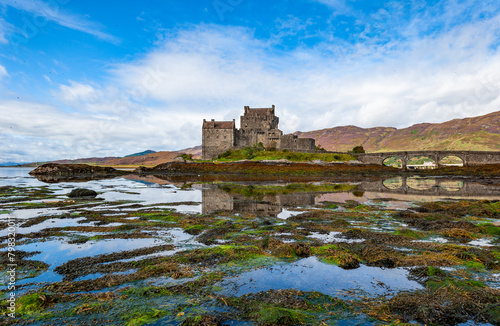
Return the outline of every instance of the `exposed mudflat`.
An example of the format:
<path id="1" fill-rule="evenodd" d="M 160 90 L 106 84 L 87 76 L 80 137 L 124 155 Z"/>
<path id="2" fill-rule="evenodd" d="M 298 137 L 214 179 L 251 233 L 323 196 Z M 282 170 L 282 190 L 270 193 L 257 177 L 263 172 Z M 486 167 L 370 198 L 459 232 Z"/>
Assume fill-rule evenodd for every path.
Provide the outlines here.
<path id="1" fill-rule="evenodd" d="M 8 257 L 10 222 L 15 221 L 15 319 L 9 317 L 8 270 L 2 270 L 0 325 L 92 324 L 117 325 L 381 325 L 410 323 L 420 325 L 498 325 L 500 321 L 500 189 L 496 178 L 466 177 L 395 177 L 385 180 L 374 175 L 361 179 L 346 175 L 336 179 L 331 176 L 302 182 L 292 176 L 285 180 L 240 179 L 221 174 L 216 182 L 191 176 L 132 175 L 110 179 L 45 183 L 27 175 L 29 169 L 0 169 L 0 256 L 4 262 Z M 68 198 L 74 188 L 85 188 L 98 192 L 97 198 Z"/>

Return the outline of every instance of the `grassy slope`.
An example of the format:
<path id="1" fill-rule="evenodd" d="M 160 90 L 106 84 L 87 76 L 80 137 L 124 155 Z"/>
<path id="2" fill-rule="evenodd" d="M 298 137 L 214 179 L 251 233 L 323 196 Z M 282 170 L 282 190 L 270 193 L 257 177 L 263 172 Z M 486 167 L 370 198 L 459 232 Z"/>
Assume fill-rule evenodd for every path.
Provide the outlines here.
<path id="1" fill-rule="evenodd" d="M 227 152 L 217 161 L 254 160 L 252 161 L 267 160 L 273 160 L 286 159 L 295 162 L 300 162 L 317 160 L 328 161 L 350 161 L 356 159 L 352 156 L 347 154 L 319 153 L 303 153 L 284 151 L 273 151 L 257 150 L 254 148 L 246 148 L 244 149 Z"/>

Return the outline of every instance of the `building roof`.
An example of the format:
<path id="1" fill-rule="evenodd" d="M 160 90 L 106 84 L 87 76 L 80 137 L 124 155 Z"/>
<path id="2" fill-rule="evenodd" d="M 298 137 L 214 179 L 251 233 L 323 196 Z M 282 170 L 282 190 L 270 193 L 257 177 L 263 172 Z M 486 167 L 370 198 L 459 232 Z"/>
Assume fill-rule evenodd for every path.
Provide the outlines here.
<path id="1" fill-rule="evenodd" d="M 211 120 L 213 121 L 204 121 L 203 125 L 203 129 L 232 129 L 235 127 L 235 123 L 233 119 L 233 121 L 217 121 Z"/>
<path id="2" fill-rule="evenodd" d="M 245 115 L 250 116 L 263 116 L 272 113 L 272 108 L 254 108 L 256 109 L 249 108 Z"/>

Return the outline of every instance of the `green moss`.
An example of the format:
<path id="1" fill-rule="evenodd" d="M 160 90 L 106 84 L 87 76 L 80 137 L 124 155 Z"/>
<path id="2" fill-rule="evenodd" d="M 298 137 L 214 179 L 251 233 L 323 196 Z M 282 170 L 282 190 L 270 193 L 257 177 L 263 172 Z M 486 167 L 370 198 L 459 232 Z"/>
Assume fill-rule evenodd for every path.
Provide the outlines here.
<path id="1" fill-rule="evenodd" d="M 126 326 L 137 326 L 142 325 L 153 322 L 154 321 L 164 316 L 170 315 L 172 314 L 166 311 L 153 308 L 152 308 L 148 311 L 142 312 L 138 312 L 134 313 L 132 317 L 129 317 L 128 321 L 124 322 Z"/>
<path id="2" fill-rule="evenodd" d="M 351 269 L 359 267 L 360 260 L 359 256 L 350 252 L 344 248 L 336 245 L 331 244 L 319 247 L 311 247 L 311 253 L 319 258 L 323 261 L 327 263 L 334 264 L 346 269 Z"/>
<path id="3" fill-rule="evenodd" d="M 22 297 L 18 299 L 16 313 L 23 315 L 32 315 L 41 314 L 42 312 L 47 306 L 50 300 L 50 298 L 47 294 L 43 293 L 32 293 L 34 294 L 29 294 Z"/>
<path id="4" fill-rule="evenodd" d="M 369 206 L 365 205 L 359 205 L 355 207 L 354 206 L 354 210 L 359 211 L 369 211 L 373 209 Z"/>
<path id="5" fill-rule="evenodd" d="M 140 217 L 141 220 L 156 220 L 170 222 L 178 222 L 181 220 L 181 216 L 179 215 L 172 214 L 172 210 L 167 210 L 169 211 L 157 212 L 150 212 L 146 213 L 140 212 L 135 213 L 132 215 Z"/>
<path id="6" fill-rule="evenodd" d="M 290 309 L 275 307 L 271 307 L 269 308 L 265 308 L 260 310 L 254 314 L 260 325 L 297 325 L 302 324 L 305 319 L 306 319 L 306 315 L 298 311 Z"/>
<path id="7" fill-rule="evenodd" d="M 476 271 L 485 271 L 486 269 L 484 265 L 480 262 L 474 261 L 467 261 L 465 264 L 465 266 Z"/>
<path id="8" fill-rule="evenodd" d="M 197 249 L 186 252 L 180 253 L 178 258 L 179 262 L 186 263 L 228 263 L 232 264 L 242 260 L 250 259 L 265 255 L 261 248 L 251 245 L 252 246 L 238 245 L 220 245 L 220 246 L 201 249 Z"/>
<path id="9" fill-rule="evenodd" d="M 500 227 L 494 225 L 490 223 L 484 223 L 486 224 L 482 224 L 479 228 L 479 233 L 494 236 L 500 236 Z"/>
<path id="10" fill-rule="evenodd" d="M 459 289 L 469 290 L 475 288 L 483 288 L 486 286 L 482 282 L 470 279 L 458 280 L 450 278 L 451 277 L 447 277 L 443 279 L 438 279 L 434 278 L 426 282 L 425 286 L 430 289 L 448 288 L 453 287 Z"/>
<path id="11" fill-rule="evenodd" d="M 149 297 L 159 295 L 165 296 L 167 295 L 171 295 L 172 293 L 165 288 L 161 287 L 143 287 L 139 288 L 132 288 L 122 291 L 122 293 L 131 296 L 138 296 Z"/>
<path id="12" fill-rule="evenodd" d="M 394 232 L 394 235 L 399 235 L 414 239 L 420 239 L 425 238 L 425 234 L 421 232 L 412 230 L 411 229 L 403 228 L 404 229 L 399 229 Z"/>

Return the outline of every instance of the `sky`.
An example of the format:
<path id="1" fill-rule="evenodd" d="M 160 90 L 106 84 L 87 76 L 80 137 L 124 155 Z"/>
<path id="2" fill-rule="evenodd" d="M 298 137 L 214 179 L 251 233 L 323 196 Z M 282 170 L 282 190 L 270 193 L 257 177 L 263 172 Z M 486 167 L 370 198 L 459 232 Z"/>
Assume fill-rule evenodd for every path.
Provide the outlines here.
<path id="1" fill-rule="evenodd" d="M 201 144 L 202 119 L 236 120 L 237 124 L 245 106 L 260 108 L 275 105 L 280 129 L 287 133 L 353 125 L 365 128 L 381 126 L 402 128 L 419 123 L 436 123 L 495 112 L 500 109 L 500 2 L 463 0 L 438 1 L 314 0 L 201 0 L 183 1 L 161 0 L 0 0 L 0 163 L 13 162 L 20 163 L 89 157 L 123 156 L 145 150 L 177 150 Z"/>

